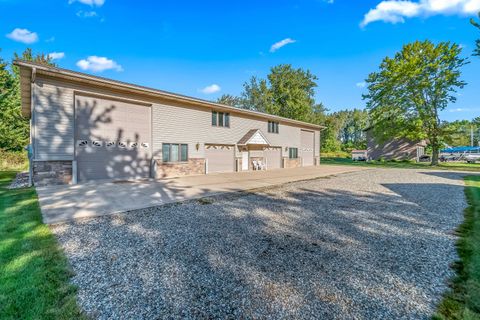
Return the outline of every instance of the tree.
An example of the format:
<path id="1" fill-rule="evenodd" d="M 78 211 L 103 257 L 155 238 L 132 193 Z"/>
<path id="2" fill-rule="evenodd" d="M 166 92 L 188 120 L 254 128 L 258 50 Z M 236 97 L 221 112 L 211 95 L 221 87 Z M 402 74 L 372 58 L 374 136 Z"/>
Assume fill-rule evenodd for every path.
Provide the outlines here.
<path id="1" fill-rule="evenodd" d="M 404 137 L 412 140 L 427 139 L 432 149 L 432 165 L 438 164 L 438 156 L 442 143 L 444 126 L 439 117 L 439 112 L 445 109 L 449 103 L 457 102 L 455 92 L 467 84 L 460 80 L 460 68 L 468 62 L 460 57 L 461 49 L 457 44 L 442 42 L 436 45 L 427 40 L 422 42 L 418 41 L 403 46 L 402 50 L 392 58 L 386 57 L 380 65 L 380 71 L 371 73 L 366 81 L 368 85 L 368 93 L 362 97 L 367 100 L 367 108 L 372 122 L 374 135 L 381 140 L 396 137 Z"/>
<path id="2" fill-rule="evenodd" d="M 480 12 L 478 13 L 479 21 L 475 21 L 473 18 L 470 20 L 471 24 L 480 30 Z M 476 48 L 473 55 L 480 56 L 480 39 L 476 40 Z"/>
<path id="3" fill-rule="evenodd" d="M 29 120 L 23 117 L 21 113 L 20 82 L 20 77 L 18 68 L 11 63 L 10 70 L 4 60 L 0 59 L 0 148 L 9 151 L 20 151 L 28 144 L 29 138 Z M 51 59 L 45 54 L 40 54 L 34 55 L 29 47 L 20 55 L 14 53 L 14 59 L 34 62 L 47 65 L 54 65 Z"/>
<path id="4" fill-rule="evenodd" d="M 234 96 L 229 94 L 223 94 L 222 96 L 218 98 L 216 102 L 222 104 L 235 107 L 241 107 L 242 103 L 242 99 L 239 97 Z"/>
<path id="5" fill-rule="evenodd" d="M 297 120 L 306 121 L 311 120 L 316 106 L 314 96 L 317 77 L 312 74 L 308 70 L 294 69 L 290 64 L 282 64 L 272 68 L 266 79 L 258 79 L 254 77 L 244 84 L 244 90 L 242 94 L 242 107 L 251 110 L 259 111 Z"/>

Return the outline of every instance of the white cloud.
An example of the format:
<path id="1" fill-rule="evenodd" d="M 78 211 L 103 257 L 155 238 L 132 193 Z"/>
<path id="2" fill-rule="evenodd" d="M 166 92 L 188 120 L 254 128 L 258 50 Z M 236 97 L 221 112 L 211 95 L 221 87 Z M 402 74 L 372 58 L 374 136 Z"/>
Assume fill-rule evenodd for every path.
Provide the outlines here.
<path id="1" fill-rule="evenodd" d="M 80 2 L 80 3 L 88 5 L 93 6 L 101 7 L 105 2 L 105 0 L 69 0 L 69 4 L 71 4 L 75 2 Z"/>
<path id="2" fill-rule="evenodd" d="M 81 10 L 76 13 L 76 14 L 78 17 L 85 18 L 90 18 L 98 16 L 96 11 L 83 11 Z"/>
<path id="3" fill-rule="evenodd" d="M 96 72 L 101 72 L 106 70 L 110 70 L 123 71 L 122 67 L 114 61 L 105 57 L 90 56 L 85 59 L 79 60 L 76 65 L 81 69 Z"/>
<path id="4" fill-rule="evenodd" d="M 366 86 L 366 82 L 358 82 L 357 84 L 356 82 L 356 87 L 361 88 L 365 88 Z"/>
<path id="5" fill-rule="evenodd" d="M 297 42 L 294 40 L 290 38 L 287 38 L 273 44 L 270 49 L 270 52 L 274 52 L 286 45 Z"/>
<path id="6" fill-rule="evenodd" d="M 63 52 L 51 52 L 53 53 L 49 53 L 48 56 L 50 58 L 53 60 L 57 60 L 62 59 L 65 57 L 65 53 Z"/>
<path id="7" fill-rule="evenodd" d="M 38 41 L 38 37 L 37 33 L 27 30 L 29 29 L 15 28 L 12 32 L 6 35 L 9 38 L 13 40 L 27 44 L 30 44 Z"/>
<path id="8" fill-rule="evenodd" d="M 361 27 L 364 27 L 370 23 L 377 21 L 381 21 L 395 24 L 405 22 L 405 18 L 410 18 L 419 16 L 448 15 L 458 15 L 462 16 L 476 14 L 480 9 L 480 0 L 421 0 L 417 1 L 405 0 L 383 0 L 373 9 L 369 10 L 360 24 Z"/>
<path id="9" fill-rule="evenodd" d="M 53 36 L 49 38 L 44 41 L 48 43 L 50 42 L 54 42 L 55 41 L 55 37 Z"/>
<path id="10" fill-rule="evenodd" d="M 447 110 L 452 113 L 467 112 L 474 111 L 477 109 L 467 108 L 456 108 L 452 109 Z"/>
<path id="11" fill-rule="evenodd" d="M 220 86 L 216 84 L 212 84 L 212 85 L 207 86 L 199 91 L 203 93 L 206 94 L 212 94 L 221 91 L 221 87 Z"/>

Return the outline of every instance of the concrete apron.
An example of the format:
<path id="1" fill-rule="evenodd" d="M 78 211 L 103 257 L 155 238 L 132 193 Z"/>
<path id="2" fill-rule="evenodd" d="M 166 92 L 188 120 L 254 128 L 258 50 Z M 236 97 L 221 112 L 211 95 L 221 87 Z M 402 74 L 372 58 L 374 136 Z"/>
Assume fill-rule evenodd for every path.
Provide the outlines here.
<path id="1" fill-rule="evenodd" d="M 216 195 L 222 193 L 244 191 L 278 185 L 291 182 L 318 178 L 343 173 L 365 170 L 365 168 L 344 166 L 329 166 L 307 167 L 266 171 L 256 171 L 214 174 L 182 177 L 161 180 L 125 181 L 94 181 L 77 185 L 36 187 L 38 195 L 44 223 L 50 224 L 117 213 L 158 206 L 170 203 Z"/>

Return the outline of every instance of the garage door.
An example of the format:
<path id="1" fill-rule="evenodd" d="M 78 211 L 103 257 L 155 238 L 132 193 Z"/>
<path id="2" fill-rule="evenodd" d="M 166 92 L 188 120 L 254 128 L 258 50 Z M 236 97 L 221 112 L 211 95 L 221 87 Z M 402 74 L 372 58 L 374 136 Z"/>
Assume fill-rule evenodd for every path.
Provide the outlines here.
<path id="1" fill-rule="evenodd" d="M 125 179 L 146 178 L 150 177 L 151 141 L 151 110 L 149 106 L 129 103 L 121 101 L 103 99 L 97 97 L 77 96 L 75 98 L 75 136 L 76 144 L 75 148 L 77 164 L 78 180 L 83 181 L 98 179 Z"/>
<path id="2" fill-rule="evenodd" d="M 264 156 L 266 161 L 267 169 L 276 169 L 281 168 L 281 148 L 268 148 L 264 150 Z"/>
<path id="3" fill-rule="evenodd" d="M 301 130 L 301 144 L 302 158 L 303 166 L 312 166 L 314 163 L 314 132 Z"/>
<path id="4" fill-rule="evenodd" d="M 208 173 L 223 172 L 234 172 L 234 147 L 225 145 L 210 145 L 206 144 L 205 147 L 205 157 L 207 160 L 207 167 Z"/>

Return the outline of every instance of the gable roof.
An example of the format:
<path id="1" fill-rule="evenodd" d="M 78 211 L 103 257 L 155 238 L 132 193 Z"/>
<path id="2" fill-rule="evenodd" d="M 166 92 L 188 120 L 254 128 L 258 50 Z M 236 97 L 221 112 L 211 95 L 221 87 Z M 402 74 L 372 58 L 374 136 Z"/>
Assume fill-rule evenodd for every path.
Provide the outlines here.
<path id="1" fill-rule="evenodd" d="M 263 134 L 259 129 L 251 129 L 239 140 L 237 144 L 240 145 L 256 144 L 259 145 L 271 145 Z M 264 143 L 257 143 L 259 142 L 251 143 L 256 139 Z"/>
<path id="2" fill-rule="evenodd" d="M 36 74 L 40 74 L 61 79 L 80 82 L 95 85 L 147 95 L 168 100 L 192 104 L 209 108 L 216 109 L 259 117 L 266 119 L 270 119 L 319 130 L 326 128 L 323 126 L 277 116 L 261 112 L 243 109 L 238 108 L 201 99 L 187 96 L 124 82 L 65 69 L 21 60 L 17 60 L 13 63 L 20 68 L 21 91 L 22 105 L 22 112 L 26 117 L 30 117 L 31 109 L 31 82 L 34 82 Z"/>

